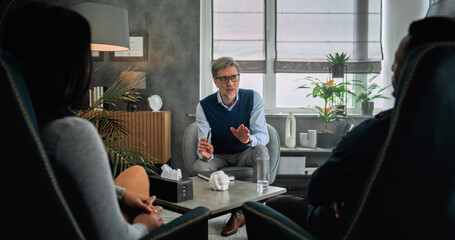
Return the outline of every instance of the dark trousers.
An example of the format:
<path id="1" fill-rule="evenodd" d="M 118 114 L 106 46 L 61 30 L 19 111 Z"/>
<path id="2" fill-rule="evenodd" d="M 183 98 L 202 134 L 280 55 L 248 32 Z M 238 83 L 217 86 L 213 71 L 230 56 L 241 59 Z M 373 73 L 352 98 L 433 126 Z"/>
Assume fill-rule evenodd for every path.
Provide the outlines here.
<path id="1" fill-rule="evenodd" d="M 327 207 L 315 207 L 310 205 L 308 199 L 302 196 L 286 195 L 280 195 L 266 200 L 266 205 L 281 213 L 314 235 L 319 239 L 338 239 L 342 237 L 347 226 L 347 222 L 343 219 L 336 219 L 333 210 Z M 346 216 L 345 209 L 341 209 L 341 215 Z"/>
<path id="2" fill-rule="evenodd" d="M 284 215 L 290 219 L 304 228 L 306 228 L 306 223 L 308 212 L 308 208 L 309 204 L 307 198 L 299 196 L 289 195 L 281 195 L 271 198 L 266 201 L 266 205 L 270 207 Z"/>

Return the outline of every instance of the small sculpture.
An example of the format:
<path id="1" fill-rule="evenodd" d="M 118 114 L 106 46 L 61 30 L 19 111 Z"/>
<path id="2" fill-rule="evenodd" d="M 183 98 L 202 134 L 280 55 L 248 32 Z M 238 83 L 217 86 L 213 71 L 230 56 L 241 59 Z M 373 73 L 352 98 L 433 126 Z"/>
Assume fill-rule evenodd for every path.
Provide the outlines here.
<path id="1" fill-rule="evenodd" d="M 226 175 L 222 170 L 214 172 L 210 175 L 209 183 L 212 190 L 224 191 L 228 189 L 230 180 L 229 179 L 228 175 Z"/>
<path id="2" fill-rule="evenodd" d="M 289 115 L 286 119 L 285 130 L 285 146 L 288 148 L 294 148 L 296 144 L 296 120 L 291 111 Z"/>
<path id="3" fill-rule="evenodd" d="M 300 133 L 300 143 L 302 147 L 313 148 L 315 148 L 317 143 L 317 131 L 315 130 L 308 130 L 308 133 Z"/>

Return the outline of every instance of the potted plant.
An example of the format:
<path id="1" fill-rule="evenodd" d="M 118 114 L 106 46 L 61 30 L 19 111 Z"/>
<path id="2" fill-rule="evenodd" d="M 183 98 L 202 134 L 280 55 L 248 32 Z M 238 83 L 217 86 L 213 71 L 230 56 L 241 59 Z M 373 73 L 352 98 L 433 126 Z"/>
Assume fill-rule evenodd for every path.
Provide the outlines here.
<path id="1" fill-rule="evenodd" d="M 338 115 L 346 115 L 346 105 L 347 99 L 351 96 L 355 96 L 355 94 L 349 90 L 347 86 L 352 84 L 350 83 L 344 82 L 346 83 L 341 83 L 337 85 L 335 84 L 334 83 L 334 87 L 332 99 L 332 103 L 335 107 L 336 113 Z"/>
<path id="2" fill-rule="evenodd" d="M 132 93 L 139 94 L 133 88 L 143 80 L 145 76 L 140 76 L 130 81 L 126 81 L 134 71 L 129 68 L 126 71 L 122 72 L 116 81 L 86 110 L 81 110 L 76 113 L 79 117 L 85 118 L 94 124 L 103 140 L 107 154 L 112 163 L 114 178 L 124 170 L 129 167 L 135 165 L 142 165 L 150 176 L 157 173 L 157 169 L 152 162 L 153 157 L 141 150 L 140 144 L 124 146 L 121 143 L 125 141 L 129 141 L 128 136 L 131 132 L 125 126 L 122 121 L 116 118 L 115 114 L 105 109 L 104 106 L 109 105 L 116 105 L 116 102 L 123 101 L 138 101 L 140 100 L 125 93 Z"/>
<path id="3" fill-rule="evenodd" d="M 332 77 L 335 78 L 344 78 L 344 72 L 346 65 L 347 62 L 349 61 L 350 55 L 348 57 L 347 53 L 343 52 L 341 54 L 337 52 L 334 54 L 332 54 L 330 53 L 326 55 L 327 61 L 332 64 L 331 68 L 332 72 Z"/>
<path id="4" fill-rule="evenodd" d="M 362 110 L 362 114 L 365 115 L 372 115 L 374 108 L 374 104 L 373 100 L 382 98 L 383 99 L 389 99 L 391 98 L 384 95 L 383 96 L 383 91 L 389 87 L 391 86 L 389 85 L 381 88 L 379 84 L 375 83 L 373 83 L 374 79 L 379 75 L 377 74 L 374 75 L 367 80 L 367 84 L 356 83 L 355 86 L 361 87 L 360 88 L 364 91 L 356 95 L 356 102 L 361 102 L 362 106 L 361 108 Z M 366 74 L 370 75 L 371 74 L 373 70 L 373 66 L 371 64 Z M 359 82 L 358 80 L 354 80 L 352 81 Z"/>
<path id="5" fill-rule="evenodd" d="M 306 81 L 307 80 L 311 82 L 308 84 L 304 84 L 296 88 L 299 89 L 311 88 L 314 90 L 306 96 L 311 96 L 314 98 L 322 98 L 324 101 L 324 107 L 319 106 L 315 106 L 316 111 L 321 119 L 323 119 L 324 129 L 318 131 L 317 136 L 317 146 L 323 148 L 331 148 L 333 145 L 333 139 L 334 133 L 328 129 L 328 124 L 336 115 L 336 111 L 333 106 L 328 105 L 332 99 L 334 90 L 334 81 L 332 80 L 324 82 L 316 78 L 306 77 Z"/>

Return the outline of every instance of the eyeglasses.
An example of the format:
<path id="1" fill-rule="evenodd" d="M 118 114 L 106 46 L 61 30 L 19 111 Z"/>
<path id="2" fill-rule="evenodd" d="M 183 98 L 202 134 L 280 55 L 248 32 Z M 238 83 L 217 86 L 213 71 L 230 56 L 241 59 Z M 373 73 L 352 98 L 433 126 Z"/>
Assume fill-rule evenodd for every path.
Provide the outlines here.
<path id="1" fill-rule="evenodd" d="M 241 75 L 239 74 L 234 74 L 236 75 L 227 76 L 215 77 L 215 79 L 219 80 L 221 83 L 226 84 L 231 80 L 233 82 L 238 82 L 240 80 L 239 76 Z"/>

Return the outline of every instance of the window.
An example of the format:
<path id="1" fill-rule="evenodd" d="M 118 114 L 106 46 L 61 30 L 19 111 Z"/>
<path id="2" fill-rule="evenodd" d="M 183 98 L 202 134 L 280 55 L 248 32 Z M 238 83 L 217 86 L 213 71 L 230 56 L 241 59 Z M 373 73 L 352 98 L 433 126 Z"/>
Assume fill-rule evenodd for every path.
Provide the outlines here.
<path id="1" fill-rule="evenodd" d="M 265 60 L 265 26 L 264 22 L 265 18 L 265 11 L 264 0 L 214 0 L 213 5 L 213 60 L 223 56 L 230 56 L 237 60 Z"/>
<path id="2" fill-rule="evenodd" d="M 295 89 L 304 83 L 300 79 L 310 76 L 325 80 L 330 77 L 326 53 L 346 52 L 351 56 L 345 80 L 357 80 L 366 81 L 366 71 L 371 63 L 374 67 L 374 72 L 379 73 L 381 69 L 382 52 L 381 41 L 381 0 L 320 0 L 316 1 L 304 0 L 229 0 L 201 1 L 203 22 L 201 48 L 201 98 L 216 91 L 210 72 L 211 62 L 222 56 L 231 56 L 241 64 L 241 76 L 240 87 L 253 89 L 259 92 L 263 98 L 265 112 L 308 112 L 307 106 L 319 104 L 319 99 L 305 98 L 309 90 Z M 348 103 L 348 108 L 357 109 L 352 98 Z"/>
<path id="3" fill-rule="evenodd" d="M 381 9 L 380 1 L 350 0 L 339 1 L 335 0 L 302 1 L 300 0 L 278 0 L 276 6 L 276 42 L 277 60 L 283 59 L 302 60 L 307 61 L 312 60 L 325 60 L 327 53 L 339 52 L 342 51 L 351 54 L 351 61 L 381 61 L 382 55 L 380 43 Z"/>

